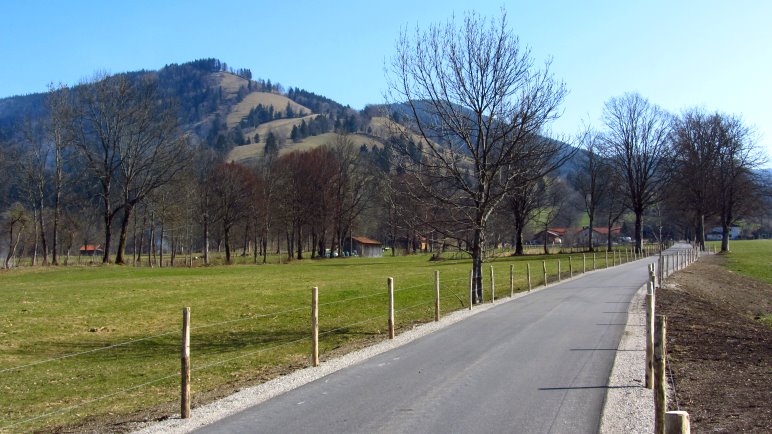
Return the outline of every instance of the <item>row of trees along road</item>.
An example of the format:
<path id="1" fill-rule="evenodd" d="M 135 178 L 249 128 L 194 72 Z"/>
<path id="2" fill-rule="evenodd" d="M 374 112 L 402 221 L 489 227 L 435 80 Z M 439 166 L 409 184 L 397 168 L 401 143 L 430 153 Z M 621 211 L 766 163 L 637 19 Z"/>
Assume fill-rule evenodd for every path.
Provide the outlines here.
<path id="1" fill-rule="evenodd" d="M 693 233 L 704 247 L 705 222 L 720 222 L 724 233 L 723 250 L 728 249 L 729 228 L 738 218 L 754 214 L 765 193 L 751 170 L 764 161 L 755 146 L 753 131 L 735 116 L 690 109 L 674 117 L 636 93 L 613 98 L 605 104 L 600 131 L 587 126 L 573 147 L 547 137 L 546 126 L 559 115 L 567 87 L 550 73 L 550 61 L 539 66 L 510 30 L 504 13 L 494 21 L 469 13 L 459 25 L 452 22 L 401 34 L 388 74 L 392 131 L 379 147 L 355 146 L 351 137 L 340 131 L 329 144 L 306 152 L 267 152 L 254 167 L 222 162 L 215 152 L 190 143 L 180 129 L 173 105 L 159 96 L 155 80 L 124 75 L 98 76 L 87 86 L 51 88 L 46 100 L 49 118 L 21 126 L 23 146 L 0 148 L 0 180 L 7 267 L 22 238 L 34 239 L 33 254 L 41 249 L 44 263 L 59 264 L 60 243 L 103 243 L 103 262 L 125 263 L 128 245 L 136 263 L 143 251 L 163 257 L 166 240 L 171 244 L 172 265 L 177 251 L 202 252 L 208 264 L 211 240 L 225 248 L 226 262 L 230 262 L 238 239 L 244 256 L 252 245 L 255 262 L 266 261 L 271 245 L 291 258 L 326 256 L 331 251 L 343 252 L 354 229 L 396 245 L 400 238 L 413 247 L 420 236 L 432 237 L 441 250 L 448 239 L 473 257 L 473 289 L 479 300 L 482 289 L 482 263 L 490 246 L 509 238 L 522 255 L 525 233 L 536 228 L 547 230 L 561 215 L 582 209 L 589 219 L 589 228 L 605 225 L 609 233 L 629 211 L 634 215 L 636 249 L 641 250 L 646 219 L 656 210 L 661 235 L 663 222 L 683 224 L 682 233 Z M 556 173 L 568 160 L 574 160 L 575 172 L 566 178 Z M 24 198 L 23 204 L 3 200 L 9 197 Z"/>

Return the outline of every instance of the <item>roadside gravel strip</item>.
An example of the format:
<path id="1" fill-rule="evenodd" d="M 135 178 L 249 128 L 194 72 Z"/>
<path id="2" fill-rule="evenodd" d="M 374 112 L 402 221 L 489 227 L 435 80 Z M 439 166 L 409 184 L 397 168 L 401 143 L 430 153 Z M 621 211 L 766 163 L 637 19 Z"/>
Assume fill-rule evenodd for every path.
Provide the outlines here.
<path id="1" fill-rule="evenodd" d="M 631 301 L 628 313 L 627 323 L 620 342 L 609 379 L 607 392 L 600 427 L 600 433 L 614 434 L 619 433 L 654 433 L 654 394 L 653 389 L 644 388 L 645 368 L 645 353 L 646 315 L 645 302 L 646 286 L 644 285 L 636 293 Z"/>
<path id="2" fill-rule="evenodd" d="M 421 325 L 400 334 L 393 340 L 387 340 L 332 360 L 324 361 L 318 368 L 309 367 L 275 379 L 260 385 L 244 389 L 230 396 L 200 407 L 194 408 L 190 419 L 181 419 L 176 415 L 164 421 L 138 426 L 137 434 L 162 433 L 186 433 L 236 413 L 340 370 L 410 342 L 501 304 L 511 302 L 555 285 L 551 284 L 545 287 L 536 288 L 532 291 L 520 293 L 511 298 L 504 298 L 493 304 L 478 305 L 472 310 L 461 310 L 450 313 L 439 321 Z M 644 289 L 636 293 L 630 305 L 627 323 L 616 357 L 610 379 L 601 425 L 601 433 L 641 433 L 653 431 L 653 391 L 643 388 L 645 348 L 645 328 Z M 561 283 L 580 278 L 564 279 Z"/>

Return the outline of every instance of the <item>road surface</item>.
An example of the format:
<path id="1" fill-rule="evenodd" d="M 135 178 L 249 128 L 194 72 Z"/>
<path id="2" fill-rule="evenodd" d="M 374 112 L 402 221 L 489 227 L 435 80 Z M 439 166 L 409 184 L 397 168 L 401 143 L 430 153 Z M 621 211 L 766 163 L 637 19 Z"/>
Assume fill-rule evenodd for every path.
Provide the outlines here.
<path id="1" fill-rule="evenodd" d="M 199 433 L 236 433 L 253 432 L 276 433 L 463 433 L 597 433 L 608 379 L 625 323 L 630 299 L 647 280 L 647 265 L 655 260 L 651 258 L 588 274 L 500 305 L 403 346 L 339 371 L 200 429 Z"/>

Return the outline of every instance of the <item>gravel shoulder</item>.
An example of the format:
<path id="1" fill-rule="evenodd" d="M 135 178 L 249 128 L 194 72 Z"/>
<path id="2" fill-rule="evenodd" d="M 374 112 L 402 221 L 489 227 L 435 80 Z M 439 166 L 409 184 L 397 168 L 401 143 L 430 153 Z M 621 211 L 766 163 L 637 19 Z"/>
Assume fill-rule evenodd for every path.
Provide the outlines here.
<path id="1" fill-rule="evenodd" d="M 646 286 L 642 286 L 635 295 L 631 301 L 628 313 L 627 323 L 618 348 L 612 371 L 609 378 L 606 399 L 601 419 L 600 432 L 609 434 L 620 433 L 650 433 L 654 431 L 654 397 L 653 390 L 644 387 L 645 365 L 645 333 L 646 329 L 645 320 L 646 316 L 645 303 Z"/>

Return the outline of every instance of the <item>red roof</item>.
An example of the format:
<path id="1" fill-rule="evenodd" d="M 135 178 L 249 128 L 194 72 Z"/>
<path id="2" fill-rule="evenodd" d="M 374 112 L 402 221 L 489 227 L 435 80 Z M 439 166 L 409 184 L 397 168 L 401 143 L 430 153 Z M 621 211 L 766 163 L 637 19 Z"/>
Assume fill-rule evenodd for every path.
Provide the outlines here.
<path id="1" fill-rule="evenodd" d="M 99 245 L 82 245 L 79 250 L 82 251 L 92 251 L 101 250 L 101 246 Z"/>
<path id="2" fill-rule="evenodd" d="M 370 239 L 366 237 L 354 236 L 356 237 L 352 237 L 352 240 L 356 241 L 361 244 L 366 245 L 382 245 L 382 243 L 378 241 Z"/>
<path id="3" fill-rule="evenodd" d="M 608 227 L 596 227 L 592 229 L 594 232 L 605 235 L 608 234 Z M 619 234 L 621 231 L 621 227 L 612 227 L 611 231 L 613 235 L 614 234 Z"/>

